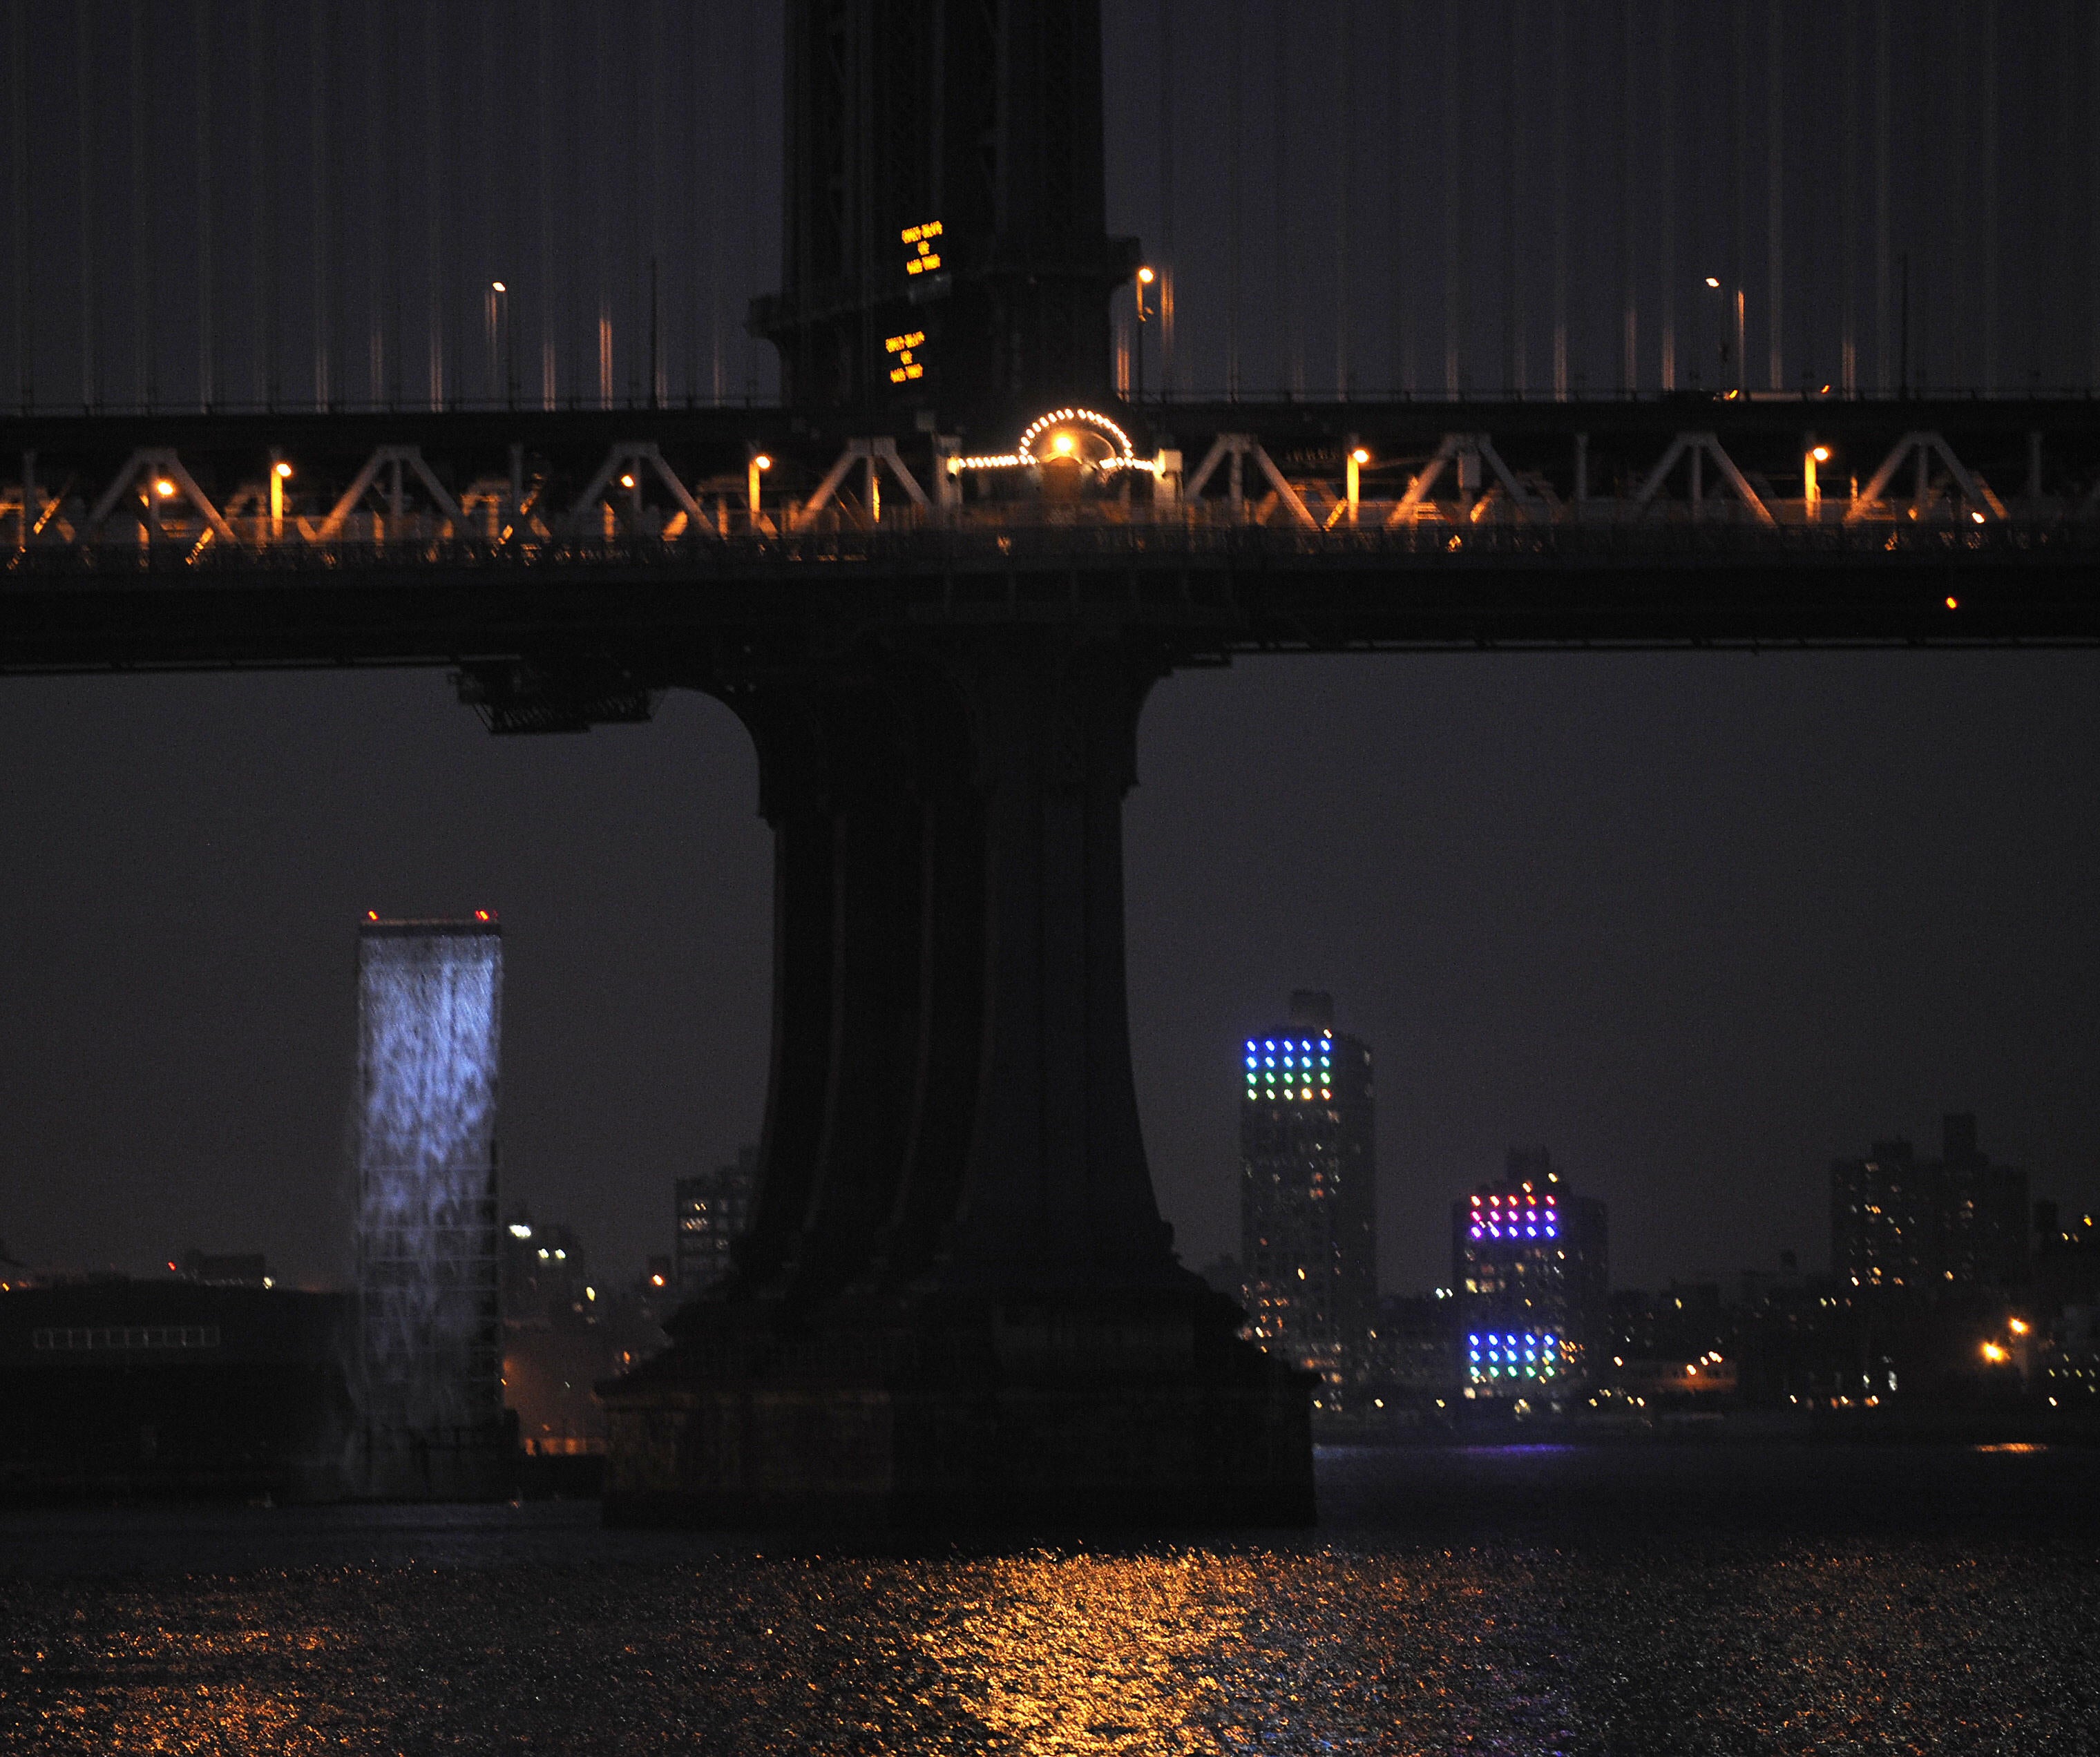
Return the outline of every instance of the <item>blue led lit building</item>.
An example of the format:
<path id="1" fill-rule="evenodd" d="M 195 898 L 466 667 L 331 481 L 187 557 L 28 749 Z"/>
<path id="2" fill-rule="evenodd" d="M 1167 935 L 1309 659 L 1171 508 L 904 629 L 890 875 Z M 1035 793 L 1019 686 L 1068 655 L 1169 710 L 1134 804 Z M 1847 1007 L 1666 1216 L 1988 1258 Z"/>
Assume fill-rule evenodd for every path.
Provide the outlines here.
<path id="1" fill-rule="evenodd" d="M 1603 1201 L 1572 1193 L 1542 1148 L 1511 1150 L 1504 1178 L 1481 1186 L 1453 1207 L 1454 1287 L 1458 1297 L 1458 1345 L 1462 1384 L 1467 1398 L 1558 1397 L 1586 1380 L 1592 1350 L 1603 1341 L 1608 1289 L 1608 1215 Z"/>
<path id="2" fill-rule="evenodd" d="M 1363 1350 L 1377 1310 L 1372 1064 L 1368 1046 L 1333 1030 L 1333 1002 L 1326 993 L 1302 990 L 1292 997 L 1290 1024 L 1245 1041 L 1241 1127 L 1243 1297 L 1253 1334 L 1272 1353 L 1321 1374 L 1326 1384 L 1319 1398 L 1323 1407 L 1339 1407 L 1365 1369 Z"/>

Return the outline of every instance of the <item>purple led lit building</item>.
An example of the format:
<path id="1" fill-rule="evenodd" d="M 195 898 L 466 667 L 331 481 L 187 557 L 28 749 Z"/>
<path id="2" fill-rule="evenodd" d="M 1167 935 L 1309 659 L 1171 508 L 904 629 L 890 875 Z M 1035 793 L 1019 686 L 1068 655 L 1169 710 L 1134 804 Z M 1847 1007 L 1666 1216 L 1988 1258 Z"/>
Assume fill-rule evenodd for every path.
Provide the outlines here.
<path id="1" fill-rule="evenodd" d="M 1544 1148 L 1511 1150 L 1504 1178 L 1483 1185 L 1453 1205 L 1454 1286 L 1458 1297 L 1459 1373 L 1467 1398 L 1558 1397 L 1585 1380 L 1590 1350 L 1603 1341 L 1608 1288 L 1608 1218 L 1604 1202 L 1570 1192 Z"/>

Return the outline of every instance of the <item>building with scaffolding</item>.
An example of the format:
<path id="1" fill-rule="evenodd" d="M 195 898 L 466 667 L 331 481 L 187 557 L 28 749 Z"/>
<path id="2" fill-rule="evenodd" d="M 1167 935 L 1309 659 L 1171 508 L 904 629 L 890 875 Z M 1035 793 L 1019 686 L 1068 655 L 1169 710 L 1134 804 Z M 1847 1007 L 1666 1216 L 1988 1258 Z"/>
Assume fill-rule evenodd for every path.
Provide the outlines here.
<path id="1" fill-rule="evenodd" d="M 360 929 L 357 1277 L 359 1354 L 356 1375 L 364 1492 L 384 1499 L 482 1499 L 507 1493 L 511 1449 L 503 1403 L 496 1135 L 502 965 L 500 927 L 485 911 L 466 921 L 383 921 L 371 914 Z"/>

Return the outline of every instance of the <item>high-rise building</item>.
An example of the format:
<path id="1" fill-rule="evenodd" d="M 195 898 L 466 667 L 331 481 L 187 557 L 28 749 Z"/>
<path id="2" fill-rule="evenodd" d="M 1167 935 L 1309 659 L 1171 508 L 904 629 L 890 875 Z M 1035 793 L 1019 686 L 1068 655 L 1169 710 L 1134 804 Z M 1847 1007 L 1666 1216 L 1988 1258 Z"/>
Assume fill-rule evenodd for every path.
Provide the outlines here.
<path id="1" fill-rule="evenodd" d="M 2027 1182 L 2024 1170 L 1994 1164 L 1978 1147 L 1975 1117 L 1963 1112 L 1943 1118 L 1943 1155 L 1938 1161 L 1917 1160 L 1910 1143 L 1899 1138 L 1875 1143 L 1869 1158 L 1833 1162 L 1831 1174 L 1832 1269 L 1841 1282 L 1858 1288 L 1932 1297 L 1961 1289 L 2007 1287 L 2024 1280 L 2029 1267 Z"/>
<path id="2" fill-rule="evenodd" d="M 1367 1369 L 1361 1353 L 1376 1315 L 1375 1211 L 1372 1062 L 1368 1045 L 1333 1030 L 1333 1000 L 1323 992 L 1294 993 L 1289 1025 L 1245 1040 L 1240 1131 L 1244 1300 L 1253 1333 L 1272 1353 L 1320 1373 L 1326 1382 L 1322 1404 L 1347 1402 L 1347 1388 Z"/>
<path id="3" fill-rule="evenodd" d="M 712 1173 L 682 1178 L 675 1182 L 674 1283 L 682 1297 L 692 1298 L 725 1278 L 731 1267 L 731 1249 L 748 1224 L 756 1191 L 757 1147 L 748 1145 L 739 1149 L 735 1161 Z"/>
<path id="4" fill-rule="evenodd" d="M 573 1229 L 562 1223 L 534 1220 L 526 1204 L 514 1205 L 502 1233 L 502 1310 L 507 1324 L 562 1327 L 589 1316 L 596 1297 L 590 1287 L 585 1251 Z"/>
<path id="5" fill-rule="evenodd" d="M 386 922 L 371 916 L 360 928 L 358 958 L 360 1016 L 358 1287 L 361 1345 L 358 1380 L 371 1492 L 393 1497 L 470 1498 L 505 1491 L 496 1134 L 501 994 L 501 939 L 494 921 Z"/>
<path id="6" fill-rule="evenodd" d="M 1604 1202 L 1569 1191 L 1544 1148 L 1511 1149 L 1502 1179 L 1485 1183 L 1453 1205 L 1453 1275 L 1458 1304 L 1458 1344 L 1466 1394 L 1475 1398 L 1557 1394 L 1583 1381 L 1605 1324 L 1608 1287 L 1608 1214 Z"/>

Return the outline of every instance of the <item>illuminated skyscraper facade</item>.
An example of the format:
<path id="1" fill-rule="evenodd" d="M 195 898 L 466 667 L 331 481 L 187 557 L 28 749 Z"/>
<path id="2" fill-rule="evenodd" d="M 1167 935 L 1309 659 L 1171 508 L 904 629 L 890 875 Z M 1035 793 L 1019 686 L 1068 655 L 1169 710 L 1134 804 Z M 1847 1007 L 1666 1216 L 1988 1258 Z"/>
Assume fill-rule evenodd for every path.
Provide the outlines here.
<path id="1" fill-rule="evenodd" d="M 1483 1184 L 1453 1205 L 1454 1282 L 1458 1297 L 1461 1378 L 1468 1398 L 1555 1397 L 1583 1380 L 1590 1351 L 1602 1339 L 1608 1288 L 1607 1213 L 1604 1202 L 1571 1193 L 1543 1148 L 1511 1150 L 1503 1179 Z"/>
<path id="2" fill-rule="evenodd" d="M 1326 1383 L 1319 1399 L 1327 1407 L 1347 1403 L 1348 1389 L 1364 1370 L 1363 1350 L 1377 1310 L 1372 1062 L 1368 1045 L 1334 1031 L 1331 997 L 1304 990 L 1293 996 L 1290 1026 L 1245 1040 L 1241 1117 L 1242 1259 L 1246 1277 L 1244 1301 L 1253 1334 L 1271 1353 L 1320 1373 Z"/>
<path id="3" fill-rule="evenodd" d="M 1918 1160 L 1909 1141 L 1899 1138 L 1875 1143 L 1869 1158 L 1833 1162 L 1831 1177 L 1832 1265 L 1833 1273 L 1855 1288 L 1933 1299 L 1977 1288 L 2001 1288 L 2023 1283 L 2029 1273 L 2027 1181 L 2023 1170 L 1996 1164 L 1979 1148 L 1975 1116 L 1959 1112 L 1943 1118 L 1943 1154 L 1938 1161 Z"/>
<path id="4" fill-rule="evenodd" d="M 726 1277 L 731 1266 L 731 1248 L 748 1223 L 756 1187 L 757 1148 L 748 1146 L 739 1150 L 736 1161 L 712 1173 L 679 1178 L 675 1184 L 674 1284 L 682 1297 L 691 1298 Z"/>
<path id="5" fill-rule="evenodd" d="M 500 1492 L 505 1455 L 497 1210 L 496 1115 L 502 972 L 501 931 L 492 921 L 391 922 L 373 918 L 361 927 L 359 945 L 358 1271 L 361 1345 L 359 1378 L 370 1492 L 390 1497 L 474 1498 Z"/>

